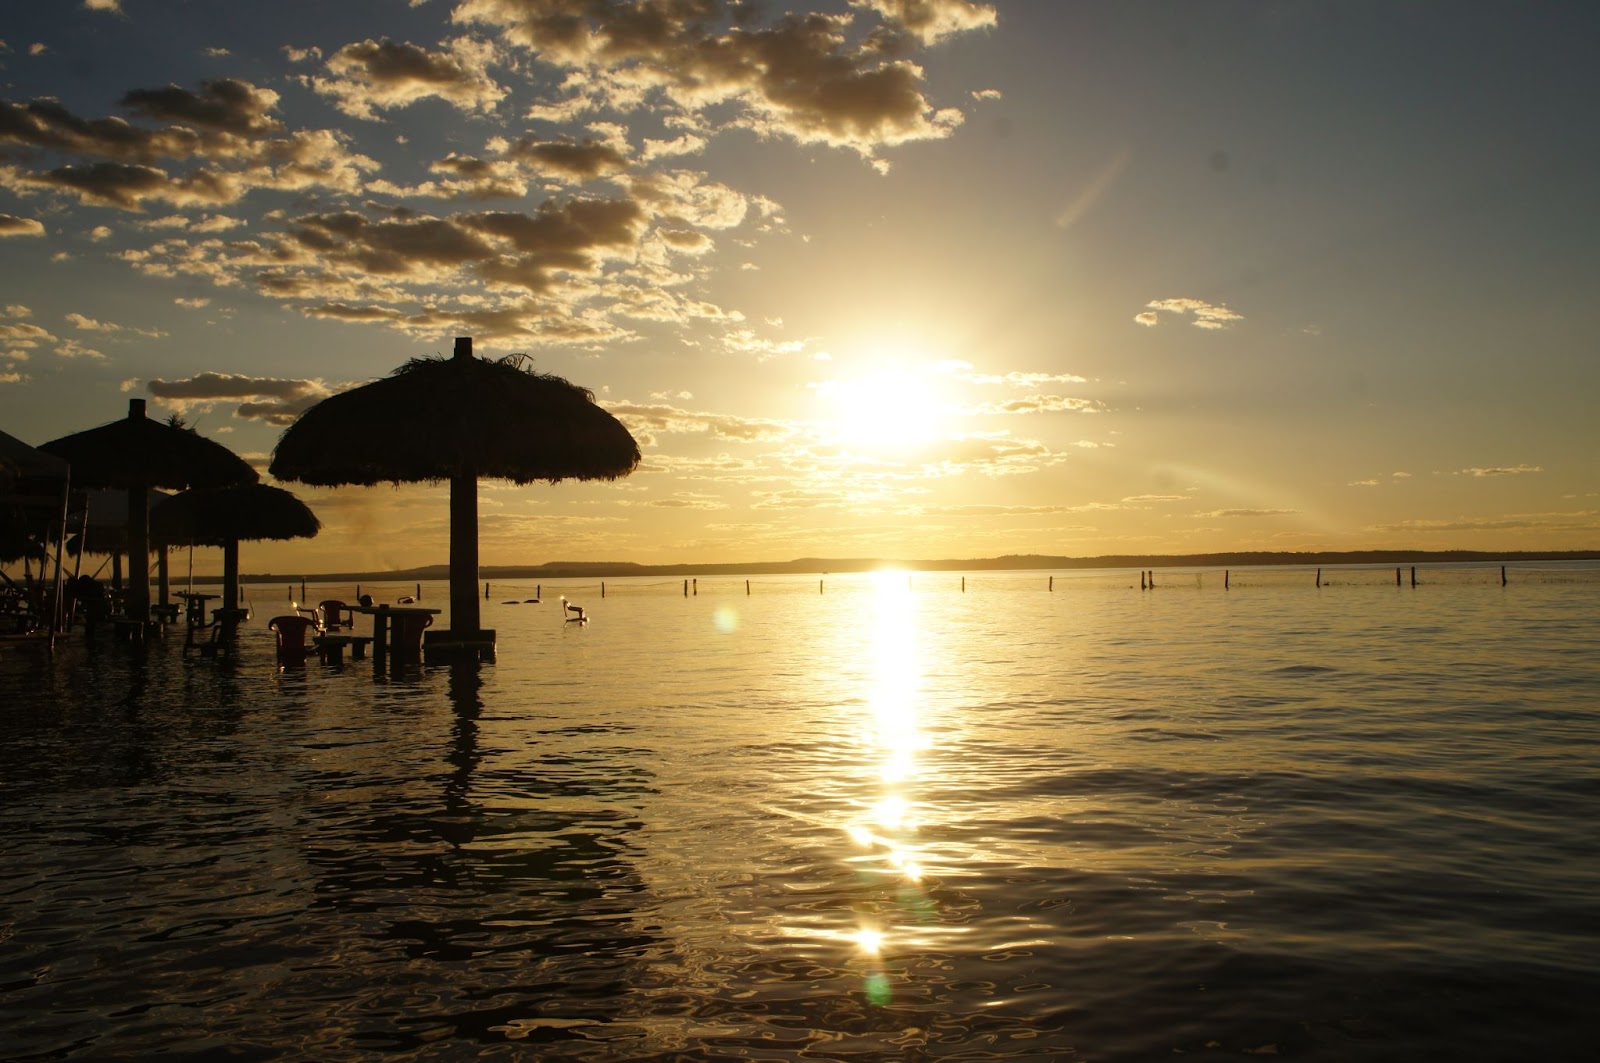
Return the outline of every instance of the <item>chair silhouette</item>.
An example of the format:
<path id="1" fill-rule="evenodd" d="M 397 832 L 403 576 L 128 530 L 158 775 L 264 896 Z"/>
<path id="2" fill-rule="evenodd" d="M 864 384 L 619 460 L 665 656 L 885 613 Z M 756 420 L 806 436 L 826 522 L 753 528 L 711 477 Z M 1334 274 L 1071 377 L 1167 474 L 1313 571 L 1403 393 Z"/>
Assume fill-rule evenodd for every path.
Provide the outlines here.
<path id="1" fill-rule="evenodd" d="M 354 615 L 351 607 L 341 600 L 325 600 L 319 603 L 318 609 L 323 628 L 330 631 L 337 630 L 341 628 L 354 626 Z"/>
<path id="2" fill-rule="evenodd" d="M 421 646 L 424 630 L 432 625 L 434 616 L 424 613 L 419 614 L 399 614 L 391 616 L 391 651 L 396 660 L 410 663 L 420 661 L 421 657 Z"/>
<path id="3" fill-rule="evenodd" d="M 282 615 L 269 620 L 268 628 L 276 633 L 277 660 L 280 667 L 303 665 L 312 648 L 307 641 L 307 634 L 315 625 L 310 618 L 298 615 Z"/>

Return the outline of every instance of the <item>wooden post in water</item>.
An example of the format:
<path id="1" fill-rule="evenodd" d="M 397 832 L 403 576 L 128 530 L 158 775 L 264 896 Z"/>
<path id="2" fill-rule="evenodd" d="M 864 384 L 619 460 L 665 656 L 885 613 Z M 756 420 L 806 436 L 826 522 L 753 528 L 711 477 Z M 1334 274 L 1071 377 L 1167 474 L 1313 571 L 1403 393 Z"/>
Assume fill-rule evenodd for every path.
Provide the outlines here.
<path id="1" fill-rule="evenodd" d="M 306 599 L 306 587 L 304 578 L 302 577 L 300 584 L 300 600 L 303 601 Z"/>
<path id="2" fill-rule="evenodd" d="M 1048 581 L 1048 585 L 1047 589 L 1053 593 L 1053 587 L 1054 577 L 1050 576 Z"/>
<path id="3" fill-rule="evenodd" d="M 1502 565 L 1500 568 L 1501 586 L 1503 587 L 1507 585 L 1506 566 Z"/>
<path id="4" fill-rule="evenodd" d="M 536 598 L 542 598 L 542 584 L 536 584 Z"/>
<path id="5" fill-rule="evenodd" d="M 823 580 L 819 580 L 819 595 L 824 594 Z"/>
<path id="6" fill-rule="evenodd" d="M 1415 566 L 1411 566 L 1410 571 L 1410 583 L 1414 589 L 1417 585 L 1416 570 Z"/>
<path id="7" fill-rule="evenodd" d="M 1140 574 L 1141 580 L 1140 587 L 1142 592 L 1147 589 L 1146 582 L 1146 574 L 1145 570 L 1141 570 Z"/>
<path id="8" fill-rule="evenodd" d="M 600 589 L 602 599 L 606 598 L 606 584 L 602 580 Z"/>
<path id="9" fill-rule="evenodd" d="M 694 596 L 698 596 L 698 581 L 695 577 L 692 582 L 693 584 L 693 592 Z"/>
<path id="10" fill-rule="evenodd" d="M 1153 570 L 1149 570 L 1149 583 L 1150 589 L 1155 589 L 1154 575 Z"/>
<path id="11" fill-rule="evenodd" d="M 1230 570 L 1225 569 L 1224 587 L 1225 591 L 1230 589 L 1231 574 Z"/>
<path id="12" fill-rule="evenodd" d="M 1397 587 L 1402 586 L 1402 569 L 1397 565 L 1395 572 L 1396 585 Z"/>
<path id="13" fill-rule="evenodd" d="M 293 584 L 289 584 L 287 590 L 288 596 L 287 600 L 291 602 L 291 603 L 295 601 Z"/>
<path id="14" fill-rule="evenodd" d="M 750 581 L 747 579 L 745 582 L 746 586 L 746 590 L 747 596 L 750 596 Z"/>
<path id="15" fill-rule="evenodd" d="M 689 582 L 686 578 L 683 582 L 683 596 L 688 598 L 689 594 Z"/>
<path id="16" fill-rule="evenodd" d="M 1321 576 L 1322 570 L 1319 566 L 1316 571 L 1316 575 L 1315 584 L 1318 589 L 1321 585 Z"/>
<path id="17" fill-rule="evenodd" d="M 964 576 L 961 579 L 961 592 L 965 594 L 966 584 L 966 580 Z"/>

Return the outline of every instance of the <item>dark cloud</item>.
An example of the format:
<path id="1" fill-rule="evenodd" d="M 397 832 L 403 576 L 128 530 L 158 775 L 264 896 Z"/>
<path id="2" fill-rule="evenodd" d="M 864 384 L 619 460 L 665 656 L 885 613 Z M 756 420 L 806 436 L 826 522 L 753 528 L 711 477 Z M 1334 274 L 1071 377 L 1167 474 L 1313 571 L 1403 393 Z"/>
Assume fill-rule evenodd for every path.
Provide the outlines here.
<path id="1" fill-rule="evenodd" d="M 15 236 L 37 236 L 44 235 L 46 231 L 42 223 L 33 219 L 24 218 L 5 213 L 0 213 L 0 237 Z"/>
<path id="2" fill-rule="evenodd" d="M 126 93 L 121 102 L 124 107 L 156 120 L 192 124 L 208 129 L 244 136 L 279 131 L 282 124 L 268 113 L 277 108 L 278 93 L 235 79 L 219 79 L 205 82 L 198 94 L 171 84 L 163 88 L 134 90 Z"/>

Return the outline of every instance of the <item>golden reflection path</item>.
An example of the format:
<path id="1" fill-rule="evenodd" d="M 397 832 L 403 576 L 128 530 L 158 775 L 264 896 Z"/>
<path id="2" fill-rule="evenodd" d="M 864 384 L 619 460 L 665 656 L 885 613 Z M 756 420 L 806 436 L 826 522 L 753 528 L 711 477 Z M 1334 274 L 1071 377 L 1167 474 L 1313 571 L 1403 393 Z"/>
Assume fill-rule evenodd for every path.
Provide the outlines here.
<path id="1" fill-rule="evenodd" d="M 857 739 L 867 753 L 868 777 L 862 781 L 865 796 L 844 829 L 857 848 L 852 860 L 871 889 L 870 900 L 857 908 L 857 924 L 851 934 L 863 972 L 863 994 L 872 1005 L 888 1005 L 894 993 L 889 963 L 897 945 L 911 945 L 915 924 L 931 916 L 932 905 L 922 887 L 925 872 L 917 838 L 928 808 L 918 797 L 919 756 L 932 744 L 919 719 L 919 697 L 923 673 L 917 618 L 917 600 L 907 573 L 889 569 L 875 574 L 870 635 L 865 648 L 870 660 L 866 705 Z"/>

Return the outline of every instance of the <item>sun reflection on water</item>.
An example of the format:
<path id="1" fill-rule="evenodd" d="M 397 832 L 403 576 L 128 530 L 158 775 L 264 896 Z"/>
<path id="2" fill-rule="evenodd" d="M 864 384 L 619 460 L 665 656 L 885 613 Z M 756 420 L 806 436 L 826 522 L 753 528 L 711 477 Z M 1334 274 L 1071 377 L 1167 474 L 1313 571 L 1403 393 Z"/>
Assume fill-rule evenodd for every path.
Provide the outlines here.
<path id="1" fill-rule="evenodd" d="M 930 747 L 930 740 L 920 723 L 918 709 L 923 670 L 917 626 L 917 600 L 905 573 L 888 569 L 874 576 L 868 643 L 867 714 L 862 718 L 859 739 L 869 765 L 863 795 L 853 821 L 843 825 L 846 834 L 861 852 L 853 859 L 871 884 L 895 887 L 887 896 L 877 895 L 871 910 L 859 913 L 861 921 L 852 936 L 864 965 L 862 989 L 867 1000 L 876 1006 L 890 1003 L 894 984 L 882 962 L 893 949 L 896 926 L 926 915 L 928 904 L 919 887 L 926 874 L 916 838 L 927 810 L 917 799 L 918 757 Z"/>

